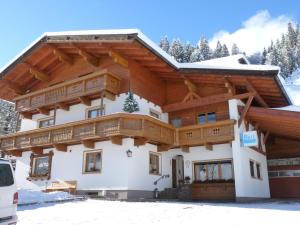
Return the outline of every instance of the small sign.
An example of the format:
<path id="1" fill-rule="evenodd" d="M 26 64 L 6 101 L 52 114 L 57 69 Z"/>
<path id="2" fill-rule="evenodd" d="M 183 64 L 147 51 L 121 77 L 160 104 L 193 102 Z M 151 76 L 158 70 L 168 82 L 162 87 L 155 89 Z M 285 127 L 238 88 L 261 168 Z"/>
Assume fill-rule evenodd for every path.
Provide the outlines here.
<path id="1" fill-rule="evenodd" d="M 257 131 L 248 131 L 246 132 L 242 132 L 241 135 L 241 143 L 242 147 L 247 147 L 258 146 L 258 138 Z"/>

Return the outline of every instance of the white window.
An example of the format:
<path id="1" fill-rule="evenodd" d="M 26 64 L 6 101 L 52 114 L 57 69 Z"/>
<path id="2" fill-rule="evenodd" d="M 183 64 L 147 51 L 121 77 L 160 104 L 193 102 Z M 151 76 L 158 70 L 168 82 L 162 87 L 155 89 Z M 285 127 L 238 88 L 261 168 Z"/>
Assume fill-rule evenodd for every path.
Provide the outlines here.
<path id="1" fill-rule="evenodd" d="M 54 124 L 54 118 L 52 117 L 47 118 L 38 120 L 38 127 L 40 128 L 53 126 Z"/>
<path id="2" fill-rule="evenodd" d="M 88 108 L 86 114 L 86 118 L 94 118 L 105 115 L 105 107 L 97 106 L 98 107 Z"/>
<path id="3" fill-rule="evenodd" d="M 98 150 L 94 151 L 88 151 L 84 152 L 84 158 L 83 173 L 99 173 L 101 172 L 102 164 L 102 152 L 101 150 Z"/>
<path id="4" fill-rule="evenodd" d="M 253 160 L 249 160 L 250 172 L 251 177 L 254 178 L 258 179 L 262 179 L 261 174 L 261 167 L 260 163 L 257 162 Z"/>
<path id="5" fill-rule="evenodd" d="M 49 172 L 49 157 L 47 156 L 43 157 L 36 157 L 34 160 L 34 168 L 33 175 L 36 176 L 47 176 Z"/>
<path id="6" fill-rule="evenodd" d="M 154 153 L 150 153 L 149 156 L 149 173 L 155 175 L 160 175 L 160 154 Z"/>

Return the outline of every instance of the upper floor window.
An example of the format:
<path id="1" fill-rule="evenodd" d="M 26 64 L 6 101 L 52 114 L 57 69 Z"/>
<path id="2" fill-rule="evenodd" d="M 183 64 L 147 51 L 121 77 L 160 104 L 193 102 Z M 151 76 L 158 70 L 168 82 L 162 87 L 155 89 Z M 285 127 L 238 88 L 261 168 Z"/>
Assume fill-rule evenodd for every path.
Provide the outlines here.
<path id="1" fill-rule="evenodd" d="M 216 122 L 216 113 L 214 112 L 211 112 L 207 113 L 202 113 L 197 116 L 197 120 L 198 124 L 204 124 L 208 122 Z"/>
<path id="2" fill-rule="evenodd" d="M 250 174 L 252 178 L 262 179 L 261 174 L 261 167 L 260 163 L 256 162 L 252 160 L 249 161 L 250 170 Z"/>
<path id="3" fill-rule="evenodd" d="M 158 119 L 160 119 L 160 113 L 152 109 L 151 108 L 149 112 L 150 116 L 154 117 Z"/>
<path id="4" fill-rule="evenodd" d="M 49 117 L 51 118 L 42 119 L 38 121 L 38 127 L 40 128 L 52 126 L 54 125 L 54 119 L 53 117 Z"/>
<path id="5" fill-rule="evenodd" d="M 99 106 L 95 107 L 87 109 L 86 116 L 88 118 L 94 118 L 105 115 L 105 107 L 103 107 Z"/>
<path id="6" fill-rule="evenodd" d="M 178 128 L 182 126 L 182 122 L 181 118 L 173 118 L 175 119 L 171 119 L 171 123 L 174 127 Z"/>

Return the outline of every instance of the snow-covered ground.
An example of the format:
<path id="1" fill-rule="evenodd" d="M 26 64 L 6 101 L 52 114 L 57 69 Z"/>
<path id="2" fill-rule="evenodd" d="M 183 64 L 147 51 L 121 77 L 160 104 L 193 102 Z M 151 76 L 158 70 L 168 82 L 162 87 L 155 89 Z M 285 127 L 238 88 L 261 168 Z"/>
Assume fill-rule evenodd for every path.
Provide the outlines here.
<path id="1" fill-rule="evenodd" d="M 280 225 L 284 224 L 293 225 L 300 225 L 300 202 L 277 202 L 244 204 L 232 203 L 191 203 L 169 202 L 124 202 L 112 201 L 88 200 L 86 201 L 81 201 L 53 204 L 43 204 L 27 206 L 22 206 L 18 208 L 19 225 L 33 225 L 40 224 L 47 225 L 51 224 L 60 225 L 81 225 L 86 224 L 91 225 L 95 224 L 112 225 L 120 224 L 125 225 L 163 225 L 170 224 L 175 225 L 179 224 L 200 225 L 251 225 L 255 224 L 264 225 Z"/>

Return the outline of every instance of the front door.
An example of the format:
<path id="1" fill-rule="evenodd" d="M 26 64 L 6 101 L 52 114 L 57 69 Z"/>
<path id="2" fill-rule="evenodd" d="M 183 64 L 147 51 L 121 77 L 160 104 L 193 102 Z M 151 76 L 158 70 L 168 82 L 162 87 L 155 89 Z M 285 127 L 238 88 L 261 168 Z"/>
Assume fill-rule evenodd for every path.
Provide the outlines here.
<path id="1" fill-rule="evenodd" d="M 176 159 L 172 159 L 172 187 L 175 188 L 177 187 L 177 161 Z"/>

